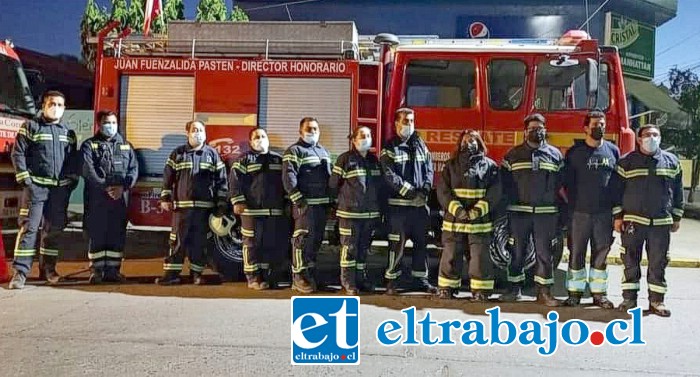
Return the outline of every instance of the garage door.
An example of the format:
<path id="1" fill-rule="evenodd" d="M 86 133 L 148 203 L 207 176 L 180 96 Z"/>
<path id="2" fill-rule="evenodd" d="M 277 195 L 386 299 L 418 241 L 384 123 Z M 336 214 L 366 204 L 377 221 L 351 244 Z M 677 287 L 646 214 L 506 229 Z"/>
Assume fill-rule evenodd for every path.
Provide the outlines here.
<path id="1" fill-rule="evenodd" d="M 193 118 L 194 94 L 194 77 L 158 76 L 130 76 L 126 75 L 121 78 L 120 109 L 121 132 L 125 132 L 128 141 L 132 143 L 138 155 L 140 164 L 139 168 L 141 176 L 157 176 L 162 175 L 166 160 L 173 149 L 186 142 L 185 124 Z"/>
<path id="2" fill-rule="evenodd" d="M 309 116 L 317 118 L 321 129 L 320 144 L 330 151 L 334 158 L 341 153 L 348 150 L 349 144 L 347 137 L 350 132 L 351 106 L 351 88 L 350 79 L 326 78 L 280 78 L 264 77 L 260 79 L 259 121 L 260 126 L 266 128 L 270 139 L 271 149 L 281 153 L 298 140 L 299 136 L 298 129 L 300 119 Z"/>

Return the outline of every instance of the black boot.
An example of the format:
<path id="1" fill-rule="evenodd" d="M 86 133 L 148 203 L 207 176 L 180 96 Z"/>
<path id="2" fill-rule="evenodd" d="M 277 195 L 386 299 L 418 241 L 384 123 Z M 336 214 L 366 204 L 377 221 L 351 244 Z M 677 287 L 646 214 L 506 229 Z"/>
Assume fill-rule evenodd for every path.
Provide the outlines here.
<path id="1" fill-rule="evenodd" d="M 195 285 L 205 285 L 206 282 L 201 272 L 191 272 L 190 275 L 192 282 Z"/>
<path id="2" fill-rule="evenodd" d="M 356 271 L 356 286 L 359 291 L 364 292 L 370 293 L 374 292 L 375 288 L 373 284 L 369 278 L 366 270 Z"/>
<path id="3" fill-rule="evenodd" d="M 355 280 L 355 268 L 350 268 L 342 267 L 340 273 L 340 277 L 341 285 L 348 296 L 349 295 L 357 295 L 358 293 Z"/>
<path id="4" fill-rule="evenodd" d="M 614 309 L 614 304 L 603 294 L 593 294 L 593 304 L 601 308 L 606 309 Z"/>
<path id="5" fill-rule="evenodd" d="M 293 275 L 292 290 L 302 293 L 307 294 L 313 293 L 315 290 L 313 286 L 307 279 L 305 274 L 294 273 Z"/>
<path id="6" fill-rule="evenodd" d="M 46 269 L 44 272 L 45 279 L 48 284 L 53 285 L 57 284 L 61 281 L 62 277 L 58 274 L 54 268 L 49 268 L 51 269 Z"/>
<path id="7" fill-rule="evenodd" d="M 177 285 L 181 284 L 181 280 L 179 274 L 181 273 L 174 271 L 166 271 L 162 277 L 156 279 L 155 282 L 156 284 L 165 286 L 172 285 Z"/>
<path id="8" fill-rule="evenodd" d="M 550 286 L 538 285 L 537 302 L 546 306 L 551 307 L 556 307 L 561 306 L 562 303 L 551 295 Z"/>
<path id="9" fill-rule="evenodd" d="M 114 283 L 122 283 L 125 281 L 125 277 L 119 272 L 119 270 L 112 268 L 105 270 L 103 277 L 103 282 Z"/>
<path id="10" fill-rule="evenodd" d="M 470 301 L 476 303 L 488 303 L 489 301 L 488 296 L 489 298 L 489 294 L 485 292 L 476 290 L 478 291 L 472 291 L 472 297 Z"/>
<path id="11" fill-rule="evenodd" d="M 501 295 L 500 300 L 500 301 L 505 302 L 515 302 L 521 299 L 521 286 L 516 284 L 512 284 L 509 288 L 507 292 Z"/>
<path id="12" fill-rule="evenodd" d="M 263 280 L 262 275 L 258 272 L 256 273 L 252 273 L 246 274 L 247 283 L 247 287 L 254 290 L 264 290 L 269 289 L 269 284 Z"/>
<path id="13" fill-rule="evenodd" d="M 414 278 L 413 281 L 412 286 L 412 290 L 426 293 L 433 294 L 437 293 L 437 288 L 430 283 L 428 279 L 429 278 Z"/>
<path id="14" fill-rule="evenodd" d="M 637 300 L 635 299 L 624 299 L 622 303 L 618 306 L 618 310 L 625 313 L 630 309 L 633 309 L 637 307 Z"/>
<path id="15" fill-rule="evenodd" d="M 398 294 L 398 284 L 397 280 L 393 279 L 387 279 L 386 284 L 386 290 L 385 294 L 388 295 L 393 296 Z"/>
<path id="16" fill-rule="evenodd" d="M 102 270 L 98 270 L 96 269 L 91 272 L 91 273 L 88 280 L 89 284 L 101 284 L 103 281 L 103 276 L 104 274 Z"/>
<path id="17" fill-rule="evenodd" d="M 576 292 L 569 292 L 569 297 L 564 301 L 563 305 L 565 306 L 572 307 L 576 307 L 580 305 L 581 295 L 580 293 Z"/>
<path id="18" fill-rule="evenodd" d="M 437 298 L 438 298 L 442 300 L 448 300 L 455 299 L 455 290 L 454 288 L 450 288 L 438 287 L 437 294 L 436 293 Z"/>
<path id="19" fill-rule="evenodd" d="M 662 302 L 650 302 L 649 309 L 649 311 L 653 314 L 655 314 L 662 317 L 669 317 L 671 316 L 671 312 L 670 310 L 666 308 L 665 304 Z"/>

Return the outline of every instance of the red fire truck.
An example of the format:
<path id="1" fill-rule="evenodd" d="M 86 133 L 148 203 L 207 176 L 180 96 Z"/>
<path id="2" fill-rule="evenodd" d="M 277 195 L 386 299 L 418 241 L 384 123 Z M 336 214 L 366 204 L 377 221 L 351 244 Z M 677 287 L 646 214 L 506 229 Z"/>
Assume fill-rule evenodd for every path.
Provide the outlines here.
<path id="1" fill-rule="evenodd" d="M 21 191 L 14 178 L 14 170 L 11 162 L 10 155 L 17 131 L 25 120 L 32 118 L 35 114 L 35 106 L 32 95 L 19 58 L 13 48 L 13 44 L 8 40 L 0 41 L 0 218 L 5 222 L 10 219 L 16 218 L 18 214 L 18 207 Z M 5 230 L 7 225 L 16 229 L 16 223 L 2 224 Z"/>
<path id="2" fill-rule="evenodd" d="M 596 107 L 608 114 L 607 138 L 618 143 L 624 153 L 634 148 L 634 137 L 629 125 L 620 60 L 616 48 L 601 46 L 581 31 L 571 31 L 558 40 L 449 40 L 430 38 L 402 39 L 382 33 L 367 44 L 359 37 L 353 22 L 289 22 L 199 23 L 183 21 L 169 24 L 167 38 L 143 38 L 102 39 L 97 65 L 96 110 L 109 109 L 120 113 L 120 131 L 132 142 L 140 155 L 142 176 L 133 194 L 131 220 L 133 224 L 168 226 L 168 217 L 158 209 L 160 178 L 168 153 L 177 145 L 185 142 L 184 124 L 193 118 L 207 123 L 209 143 L 218 149 L 225 159 L 234 159 L 246 150 L 248 130 L 256 125 L 267 128 L 273 149 L 281 152 L 298 138 L 298 120 L 305 116 L 315 116 L 321 124 L 321 142 L 335 157 L 349 148 L 347 136 L 352 128 L 362 125 L 371 127 L 377 148 L 394 135 L 393 110 L 406 106 L 415 109 L 417 130 L 430 147 L 437 173 L 455 147 L 459 133 L 466 128 L 481 130 L 493 158 L 500 160 L 507 150 L 523 141 L 523 118 L 534 110 L 546 116 L 550 142 L 565 151 L 577 139 L 583 138 L 582 123 L 586 112 Z"/>

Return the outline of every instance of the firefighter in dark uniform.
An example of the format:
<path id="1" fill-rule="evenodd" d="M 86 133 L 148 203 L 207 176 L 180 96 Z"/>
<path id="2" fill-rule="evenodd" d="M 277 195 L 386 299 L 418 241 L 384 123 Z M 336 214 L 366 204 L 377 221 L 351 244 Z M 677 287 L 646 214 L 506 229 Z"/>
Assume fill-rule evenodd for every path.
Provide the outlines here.
<path id="1" fill-rule="evenodd" d="M 565 303 L 568 307 L 580 305 L 580 299 L 588 284 L 595 305 L 609 310 L 615 306 L 607 298 L 607 266 L 606 259 L 613 241 L 612 193 L 610 187 L 610 179 L 619 158 L 619 149 L 611 142 L 604 140 L 605 126 L 605 114 L 594 110 L 586 116 L 584 122 L 585 140 L 574 145 L 566 154 L 563 176 L 563 183 L 568 199 L 571 237 L 570 254 L 566 285 L 569 295 Z M 591 265 L 588 275 L 585 269 L 585 258 L 589 241 L 591 245 Z"/>
<path id="2" fill-rule="evenodd" d="M 243 237 L 243 263 L 249 289 L 261 290 L 276 286 L 286 261 L 285 255 L 288 250 L 287 238 L 278 235 L 288 233 L 285 215 L 285 196 L 282 180 L 282 155 L 269 150 L 269 141 L 266 131 L 261 128 L 254 128 L 249 134 L 250 151 L 233 164 L 229 177 L 229 192 L 235 215 L 241 215 L 241 230 Z"/>
<path id="3" fill-rule="evenodd" d="M 407 238 L 413 241 L 412 259 L 412 273 L 413 280 L 412 289 L 429 293 L 436 293 L 437 289 L 428 282 L 427 246 L 426 233 L 429 226 L 429 214 L 426 204 L 432 188 L 433 172 L 432 158 L 426 144 L 415 131 L 414 110 L 407 108 L 400 108 L 395 113 L 395 126 L 397 135 L 386 144 L 381 153 L 380 161 L 383 175 L 389 187 L 388 211 L 389 229 L 389 255 L 385 274 L 387 295 L 397 294 L 397 282 L 402 272 L 401 267 Z"/>
<path id="4" fill-rule="evenodd" d="M 561 172 L 563 157 L 560 151 L 546 142 L 545 118 L 540 114 L 535 113 L 526 117 L 524 121 L 526 136 L 525 142 L 513 148 L 507 153 L 502 162 L 502 181 L 508 205 L 511 252 L 511 263 L 509 267 L 508 280 L 511 290 L 502 296 L 503 301 L 514 301 L 518 299 L 525 277 L 523 268 L 527 246 L 531 236 L 534 241 L 536 261 L 535 281 L 537 285 L 537 302 L 549 306 L 558 306 L 562 304 L 552 296 L 550 287 L 554 284 L 552 246 L 555 241 L 557 228 L 559 221 L 559 210 L 563 203 L 560 193 L 562 183 Z"/>
<path id="5" fill-rule="evenodd" d="M 205 125 L 199 121 L 191 121 L 186 124 L 188 139 L 187 144 L 177 147 L 170 155 L 166 162 L 161 193 L 161 208 L 166 211 L 172 211 L 172 229 L 169 241 L 170 247 L 168 256 L 164 259 L 164 276 L 155 280 L 158 285 L 172 285 L 181 283 L 180 275 L 186 254 L 190 263 L 190 275 L 194 284 L 200 285 L 205 283 L 202 274 L 206 264 L 205 255 L 209 225 L 209 218 L 213 211 L 218 216 L 224 215 L 227 209 L 227 179 L 226 168 L 217 151 L 205 143 L 206 137 Z"/>
<path id="6" fill-rule="evenodd" d="M 382 212 L 381 203 L 383 182 L 378 158 L 374 154 L 369 152 L 372 145 L 372 138 L 370 129 L 366 127 L 357 127 L 351 136 L 352 144 L 351 150 L 340 155 L 337 160 L 333 169 L 329 184 L 333 194 L 337 194 L 338 201 L 336 215 L 339 219 L 339 231 L 341 240 L 340 263 L 341 272 L 340 279 L 343 288 L 347 294 L 355 295 L 360 291 L 372 291 L 373 287 L 367 278 L 366 259 L 371 243 L 373 230 L 378 226 Z"/>
<path id="7" fill-rule="evenodd" d="M 9 289 L 20 289 L 24 287 L 27 276 L 31 271 L 34 256 L 39 252 L 39 264 L 40 276 L 45 278 L 49 284 L 56 284 L 61 280 L 56 270 L 56 264 L 59 254 L 57 238 L 65 227 L 67 220 L 67 209 L 69 197 L 78 180 L 78 157 L 75 132 L 67 128 L 61 121 L 65 106 L 65 95 L 56 91 L 48 91 L 43 97 L 42 114 L 35 119 L 25 122 L 17 132 L 16 139 L 11 155 L 17 181 L 23 188 L 19 212 L 19 222 L 20 228 L 14 250 L 13 277 L 9 285 Z"/>
<path id="8" fill-rule="evenodd" d="M 618 308 L 623 311 L 637 307 L 637 294 L 640 288 L 642 249 L 645 244 L 649 261 L 647 275 L 650 312 L 667 318 L 671 314 L 664 304 L 664 297 L 668 287 L 665 278 L 665 269 L 668 263 L 668 253 L 671 233 L 679 230 L 684 204 L 681 166 L 677 157 L 660 149 L 661 134 L 657 125 L 644 125 L 638 129 L 637 149 L 621 158 L 616 168 L 617 174 L 614 180 L 615 204 L 614 211 L 616 215 L 614 229 L 622 234 L 621 256 L 625 267 L 622 285 L 623 301 Z"/>
<path id="9" fill-rule="evenodd" d="M 82 174 L 86 182 L 84 192 L 85 214 L 83 222 L 89 238 L 88 256 L 91 270 L 90 283 L 108 282 L 120 282 L 122 278 L 120 271 L 126 237 L 126 230 L 128 219 L 128 202 L 129 190 L 136 184 L 138 177 L 138 165 L 136 155 L 131 144 L 124 140 L 118 132 L 117 115 L 110 111 L 100 111 L 97 116 L 99 130 L 96 135 L 84 141 L 81 147 L 82 163 Z"/>
<path id="10" fill-rule="evenodd" d="M 489 247 L 491 243 L 493 229 L 492 214 L 501 200 L 501 189 L 498 165 L 485 155 L 487 151 L 484 143 L 477 131 L 468 130 L 462 133 L 454 156 L 446 163 L 437 187 L 437 197 L 444 211 L 444 217 L 442 229 L 443 250 L 440 260 L 438 282 L 438 298 L 451 299 L 458 292 L 462 282 L 463 259 L 466 254 L 473 302 L 487 302 L 490 294 L 494 288 L 494 267 L 490 257 Z"/>
<path id="11" fill-rule="evenodd" d="M 319 144 L 320 132 L 318 121 L 310 116 L 301 120 L 299 126 L 300 139 L 286 150 L 283 156 L 283 180 L 284 188 L 293 204 L 292 211 L 294 222 L 294 231 L 292 237 L 292 268 L 293 278 L 292 289 L 302 293 L 311 293 L 318 289 L 315 273 L 315 265 L 319 249 L 323 240 L 330 200 L 328 183 L 331 172 L 331 160 L 329 152 Z"/>

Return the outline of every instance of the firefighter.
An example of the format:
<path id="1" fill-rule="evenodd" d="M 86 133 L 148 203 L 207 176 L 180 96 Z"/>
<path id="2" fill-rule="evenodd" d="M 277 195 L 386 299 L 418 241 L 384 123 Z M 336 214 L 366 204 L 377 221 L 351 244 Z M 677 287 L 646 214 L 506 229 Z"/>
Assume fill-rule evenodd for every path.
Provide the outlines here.
<path id="1" fill-rule="evenodd" d="M 276 236 L 288 232 L 284 214 L 286 206 L 282 181 L 282 155 L 269 150 L 269 138 L 264 128 L 255 128 L 249 132 L 249 143 L 251 150 L 233 164 L 229 177 L 229 192 L 235 215 L 241 215 L 243 242 L 243 256 L 244 270 L 249 288 L 259 290 L 275 287 L 279 276 L 283 271 L 287 249 L 287 238 Z"/>
<path id="2" fill-rule="evenodd" d="M 649 261 L 647 275 L 649 306 L 649 311 L 663 317 L 669 317 L 671 313 L 664 303 L 664 296 L 667 290 L 665 272 L 668 262 L 668 256 L 670 233 L 678 231 L 683 213 L 683 196 L 682 173 L 679 161 L 676 156 L 660 149 L 661 134 L 658 125 L 648 124 L 639 128 L 637 134 L 638 148 L 620 159 L 616 168 L 613 191 L 615 195 L 614 219 L 614 229 L 621 233 L 621 255 L 625 267 L 622 285 L 623 301 L 618 308 L 624 312 L 637 306 L 637 294 L 640 288 L 642 248 L 645 244 Z"/>
<path id="3" fill-rule="evenodd" d="M 494 288 L 494 267 L 490 257 L 489 247 L 491 243 L 493 230 L 492 215 L 501 198 L 501 191 L 498 165 L 485 155 L 488 151 L 478 132 L 468 129 L 461 134 L 455 153 L 445 166 L 437 188 L 438 199 L 445 212 L 442 230 L 443 250 L 440 260 L 438 282 L 438 298 L 451 299 L 460 290 L 463 265 L 463 255 L 467 257 L 472 300 L 478 302 L 487 302 L 490 294 Z"/>
<path id="4" fill-rule="evenodd" d="M 566 154 L 563 176 L 563 184 L 568 197 L 571 239 L 569 264 L 566 284 L 569 296 L 565 303 L 568 306 L 578 306 L 588 283 L 594 305 L 607 309 L 614 308 L 613 304 L 606 298 L 607 286 L 607 268 L 606 259 L 613 241 L 612 199 L 610 187 L 610 179 L 619 158 L 619 149 L 611 142 L 604 140 L 605 126 L 605 114 L 599 111 L 594 111 L 587 114 L 584 121 L 585 140 L 574 145 Z M 589 241 L 591 245 L 591 265 L 588 275 L 585 269 L 585 258 Z"/>
<path id="5" fill-rule="evenodd" d="M 89 281 L 93 283 L 108 282 L 120 282 L 122 278 L 120 271 L 126 237 L 127 216 L 129 189 L 136 184 L 138 177 L 138 163 L 133 147 L 119 133 L 116 113 L 109 111 L 100 111 L 97 116 L 99 127 L 98 133 L 84 142 L 81 147 L 82 163 L 82 175 L 86 182 L 84 192 L 85 214 L 83 222 L 89 238 L 88 255 L 90 262 L 91 273 Z"/>
<path id="6" fill-rule="evenodd" d="M 170 248 L 168 256 L 164 260 L 164 275 L 156 280 L 156 284 L 165 285 L 181 284 L 180 276 L 186 253 L 190 263 L 190 275 L 194 284 L 201 285 L 205 283 L 202 274 L 205 267 L 205 254 L 210 215 L 214 211 L 217 216 L 223 216 L 227 209 L 227 179 L 226 168 L 217 151 L 205 143 L 206 137 L 205 125 L 199 121 L 189 121 L 185 127 L 188 139 L 187 144 L 177 147 L 169 156 L 164 169 L 163 185 L 161 193 L 161 208 L 165 211 L 172 211 L 172 229 L 169 240 Z"/>
<path id="7" fill-rule="evenodd" d="M 390 232 L 388 236 L 390 247 L 387 266 L 385 273 L 387 295 L 396 295 L 398 286 L 397 282 L 402 272 L 401 268 L 406 240 L 410 238 L 413 242 L 412 263 L 413 290 L 422 291 L 433 294 L 437 292 L 436 288 L 429 283 L 428 276 L 426 234 L 429 223 L 427 204 L 433 181 L 433 169 L 431 155 L 425 143 L 415 131 L 415 115 L 413 109 L 401 108 L 395 111 L 394 120 L 397 134 L 382 150 L 380 161 L 383 175 L 389 187 L 388 216 Z"/>
<path id="8" fill-rule="evenodd" d="M 310 293 L 318 290 L 315 265 L 319 249 L 323 240 L 325 228 L 330 201 L 328 183 L 331 172 L 331 160 L 329 152 L 319 144 L 320 132 L 318 121 L 311 117 L 304 117 L 299 124 L 300 139 L 286 150 L 283 157 L 283 180 L 284 188 L 293 204 L 292 211 L 294 222 L 294 230 L 292 238 L 293 255 L 292 260 L 292 270 L 293 276 L 292 289 L 302 293 Z"/>
<path id="9" fill-rule="evenodd" d="M 371 245 L 372 233 L 379 223 L 382 212 L 381 203 L 381 195 L 383 183 L 378 157 L 369 151 L 372 145 L 372 138 L 370 129 L 366 127 L 357 127 L 351 135 L 352 145 L 351 150 L 340 155 L 336 161 L 329 184 L 333 194 L 337 194 L 338 201 L 336 215 L 339 219 L 339 231 L 341 239 L 340 266 L 341 270 L 340 281 L 345 292 L 350 295 L 356 295 L 359 291 L 372 292 L 373 288 L 367 277 L 366 258 Z"/>
<path id="10" fill-rule="evenodd" d="M 67 209 L 69 197 L 78 180 L 78 159 L 76 134 L 61 122 L 65 107 L 65 96 L 59 91 L 48 91 L 43 96 L 41 114 L 36 118 L 25 122 L 18 131 L 11 155 L 16 174 L 16 180 L 23 188 L 19 212 L 19 224 L 20 228 L 15 246 L 13 267 L 14 275 L 9 285 L 9 289 L 22 289 L 31 270 L 33 259 L 38 247 L 40 277 L 45 278 L 49 284 L 56 284 L 62 279 L 56 271 L 56 264 L 59 254 L 57 238 L 61 233 L 67 221 Z"/>
<path id="11" fill-rule="evenodd" d="M 523 268 L 526 251 L 531 235 L 534 241 L 536 261 L 535 281 L 537 285 L 537 302 L 552 307 L 562 304 L 551 295 L 551 287 L 553 283 L 553 265 L 552 246 L 555 242 L 559 217 L 558 212 L 563 203 L 560 193 L 562 181 L 561 172 L 563 157 L 560 151 L 546 142 L 545 118 L 541 114 L 535 113 L 525 117 L 525 142 L 511 149 L 504 158 L 501 166 L 504 191 L 508 205 L 511 252 L 511 260 L 508 276 L 510 291 L 502 296 L 502 301 L 514 301 L 519 299 L 522 286 L 525 279 Z"/>

